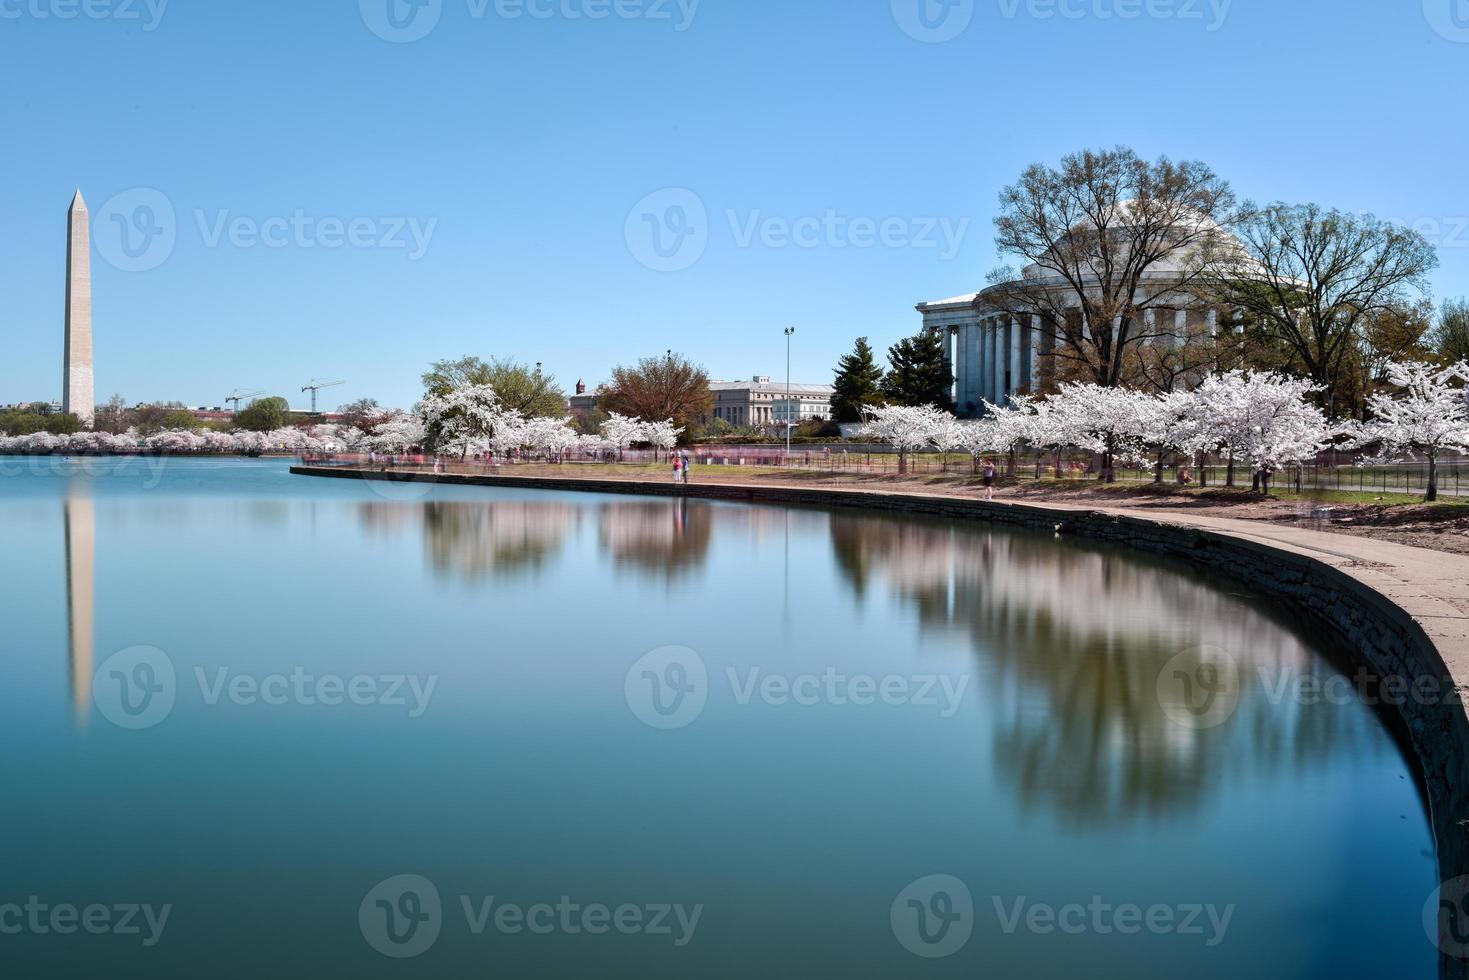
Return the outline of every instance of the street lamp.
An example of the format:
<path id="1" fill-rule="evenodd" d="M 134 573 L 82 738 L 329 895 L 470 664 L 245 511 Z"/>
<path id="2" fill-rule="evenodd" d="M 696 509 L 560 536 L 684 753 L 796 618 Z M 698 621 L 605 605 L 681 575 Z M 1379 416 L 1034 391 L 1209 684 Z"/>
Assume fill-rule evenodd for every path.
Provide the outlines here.
<path id="1" fill-rule="evenodd" d="M 792 430 L 794 415 L 791 400 L 791 350 L 792 338 L 796 331 L 795 326 L 789 326 L 784 331 L 787 341 L 787 349 L 786 424 L 787 435 L 786 444 L 786 450 L 787 462 L 791 452 Z"/>

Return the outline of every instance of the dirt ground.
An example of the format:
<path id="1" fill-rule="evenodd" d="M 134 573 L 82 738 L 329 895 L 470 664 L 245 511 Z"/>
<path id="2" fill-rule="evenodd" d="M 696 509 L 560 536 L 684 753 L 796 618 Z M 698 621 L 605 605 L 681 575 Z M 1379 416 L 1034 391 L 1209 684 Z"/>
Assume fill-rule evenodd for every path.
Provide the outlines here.
<path id="1" fill-rule="evenodd" d="M 1001 481 L 995 499 L 1030 500 L 1064 503 L 1077 506 L 1124 507 L 1165 513 L 1172 511 L 1268 522 L 1373 538 L 1450 553 L 1469 554 L 1469 501 L 1452 500 L 1429 506 L 1405 496 L 1329 492 L 1264 496 L 1244 490 L 1206 489 L 1136 484 L 1103 487 L 1092 481 L 1062 482 Z M 985 493 L 979 480 L 967 474 L 909 476 L 839 473 L 747 467 L 705 467 L 694 469 L 694 482 L 860 487 L 949 493 L 977 498 Z M 602 479 L 663 479 L 665 467 L 574 465 L 505 467 L 504 476 L 588 477 Z"/>

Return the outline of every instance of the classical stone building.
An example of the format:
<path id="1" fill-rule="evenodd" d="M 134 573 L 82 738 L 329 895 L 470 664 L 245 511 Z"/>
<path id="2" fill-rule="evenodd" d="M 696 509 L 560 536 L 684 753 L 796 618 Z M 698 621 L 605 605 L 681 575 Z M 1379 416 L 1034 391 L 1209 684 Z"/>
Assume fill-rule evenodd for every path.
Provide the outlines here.
<path id="1" fill-rule="evenodd" d="M 979 292 L 918 304 L 924 330 L 944 334 L 955 379 L 954 400 L 957 413 L 966 418 L 983 414 L 985 401 L 1001 405 L 1010 395 L 1042 391 L 1055 380 L 1054 343 L 1059 330 L 1036 315 L 1015 316 L 1003 311 L 995 300 L 1017 288 L 1015 283 L 1004 283 Z M 1185 278 L 1175 265 L 1162 262 L 1146 281 L 1149 306 L 1140 328 L 1150 344 L 1177 344 L 1192 336 L 1217 334 L 1219 319 L 1217 311 L 1202 307 L 1191 293 L 1170 290 L 1170 282 L 1182 282 Z M 1049 290 L 1053 308 L 1063 310 L 1070 326 L 1068 333 L 1086 332 L 1082 314 L 1069 285 L 1059 280 L 1046 281 L 1033 266 L 1026 270 L 1025 288 Z"/>
<path id="2" fill-rule="evenodd" d="M 749 381 L 714 381 L 710 383 L 714 404 L 710 415 L 701 420 L 706 423 L 717 418 L 735 426 L 779 426 L 790 420 L 798 423 L 812 419 L 829 420 L 833 415 L 832 402 L 834 388 L 830 385 L 792 383 L 789 387 L 789 398 L 786 384 L 766 376 L 753 376 Z M 578 381 L 575 392 L 568 400 L 570 411 L 586 417 L 595 412 L 601 389 L 589 392 L 584 382 Z"/>
<path id="3" fill-rule="evenodd" d="M 736 426 L 776 426 L 789 421 L 797 423 L 812 419 L 829 420 L 832 416 L 832 399 L 835 389 L 830 385 L 792 383 L 789 387 L 783 382 L 773 382 L 769 376 L 754 376 L 750 381 L 716 381 L 709 384 L 715 398 L 712 416 Z"/>

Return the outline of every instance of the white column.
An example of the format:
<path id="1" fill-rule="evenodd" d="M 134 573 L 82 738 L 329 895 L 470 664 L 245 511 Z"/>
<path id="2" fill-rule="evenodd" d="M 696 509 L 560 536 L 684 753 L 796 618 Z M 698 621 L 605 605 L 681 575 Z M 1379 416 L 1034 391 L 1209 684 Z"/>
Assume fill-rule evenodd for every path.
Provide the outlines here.
<path id="1" fill-rule="evenodd" d="M 962 411 L 967 398 L 967 388 L 970 378 L 968 367 L 970 336 L 969 325 L 961 324 L 958 328 L 956 343 L 955 372 L 957 378 L 956 389 L 956 408 Z"/>
<path id="2" fill-rule="evenodd" d="M 1000 405 L 1004 404 L 1006 357 L 1006 341 L 1008 318 L 998 317 L 994 321 L 993 377 L 992 381 L 994 394 L 992 400 L 995 404 Z"/>
<path id="3" fill-rule="evenodd" d="M 1012 394 L 1020 388 L 1023 383 L 1022 372 L 1021 324 L 1020 318 L 1011 318 L 1009 328 L 1010 350 L 1010 382 L 1007 394 Z"/>
<path id="4" fill-rule="evenodd" d="M 981 319 L 974 326 L 975 336 L 974 367 L 974 394 L 976 406 L 983 408 L 979 403 L 988 396 L 988 319 Z"/>

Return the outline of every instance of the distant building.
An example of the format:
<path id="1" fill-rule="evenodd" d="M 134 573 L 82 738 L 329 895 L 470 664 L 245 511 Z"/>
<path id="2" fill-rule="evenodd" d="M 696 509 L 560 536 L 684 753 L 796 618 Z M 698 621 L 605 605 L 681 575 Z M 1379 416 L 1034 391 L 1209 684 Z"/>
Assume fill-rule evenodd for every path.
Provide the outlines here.
<path id="1" fill-rule="evenodd" d="M 584 380 L 578 379 L 575 388 L 575 394 L 568 399 L 570 412 L 575 415 L 582 417 L 588 417 L 595 413 L 600 395 L 600 388 L 590 393 Z"/>
<path id="2" fill-rule="evenodd" d="M 753 377 L 747 381 L 714 381 L 709 384 L 715 400 L 711 413 L 701 420 L 706 423 L 716 418 L 735 426 L 747 427 L 779 426 L 789 420 L 798 423 L 813 419 L 830 420 L 833 414 L 832 401 L 835 389 L 830 385 L 790 384 L 788 400 L 786 384 L 762 375 Z M 589 392 L 585 383 L 578 380 L 575 394 L 568 399 L 570 412 L 584 418 L 594 413 L 601 395 L 601 388 Z"/>
<path id="3" fill-rule="evenodd" d="M 789 421 L 797 423 L 811 419 L 830 420 L 833 414 L 832 403 L 834 389 L 831 385 L 801 384 L 792 383 L 788 390 L 784 382 L 773 382 L 769 376 L 755 376 L 749 381 L 715 381 L 709 385 L 714 395 L 712 418 L 725 421 L 732 425 L 757 427 L 781 425 Z"/>

